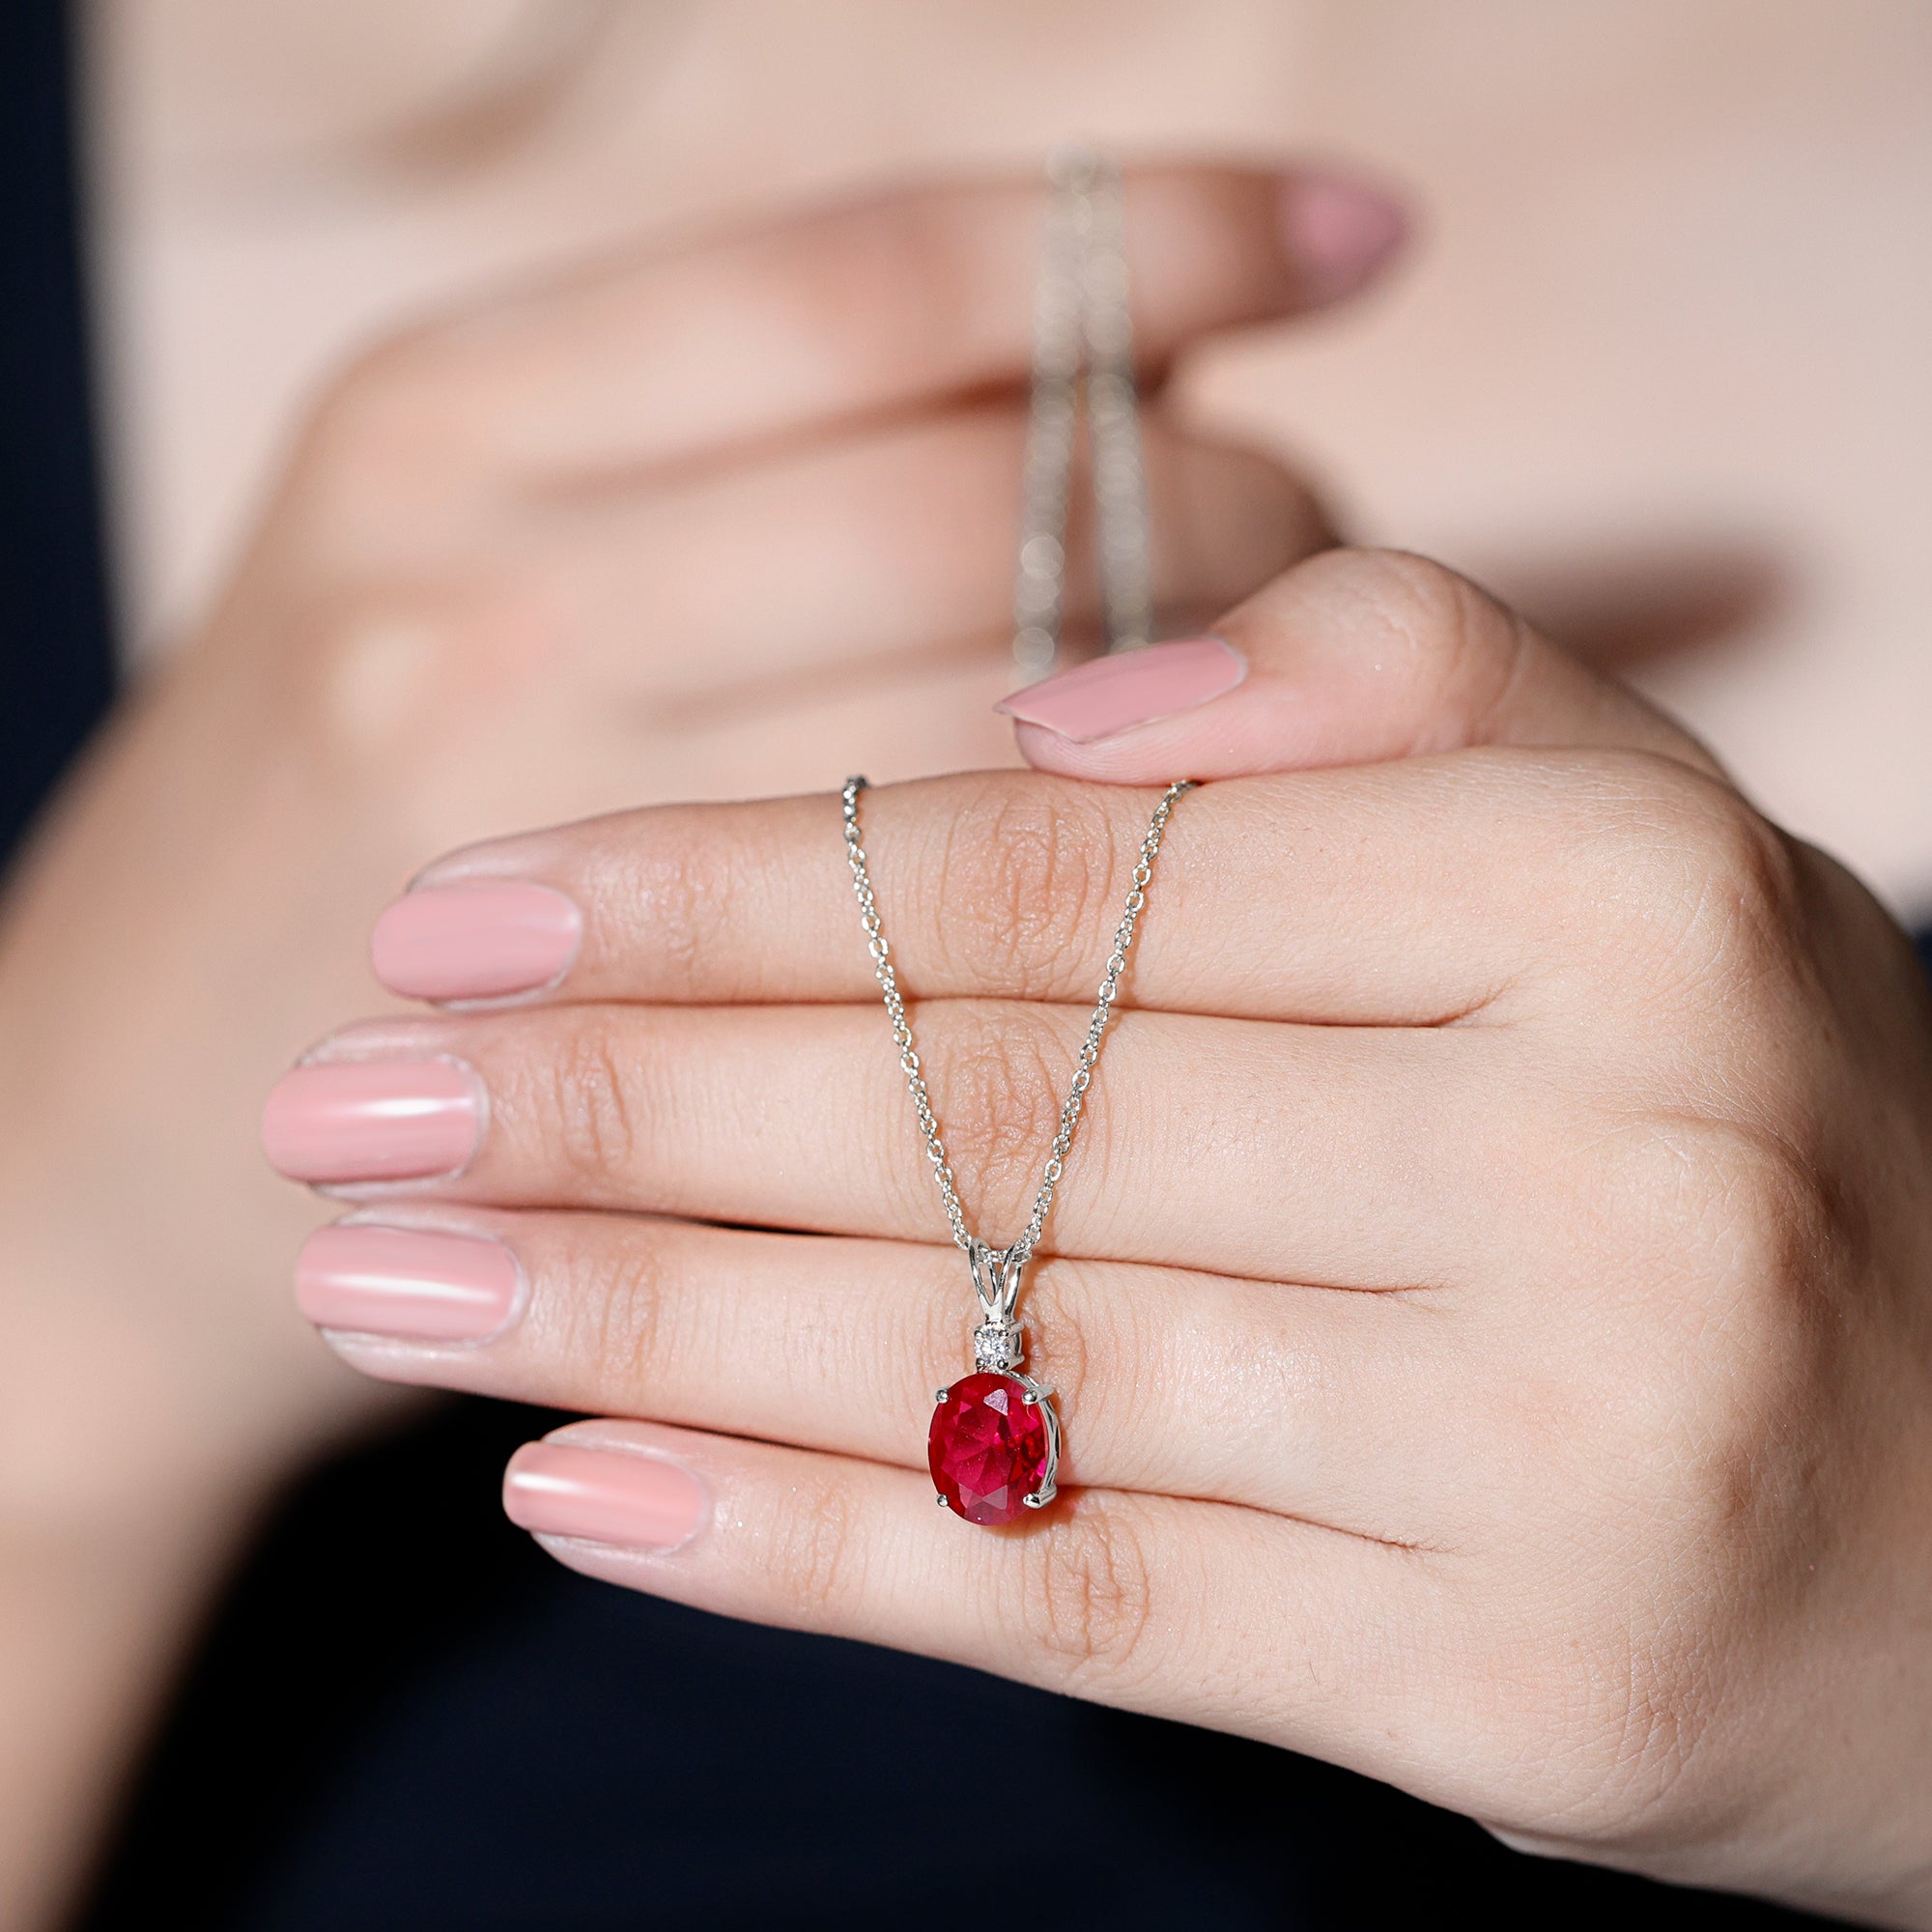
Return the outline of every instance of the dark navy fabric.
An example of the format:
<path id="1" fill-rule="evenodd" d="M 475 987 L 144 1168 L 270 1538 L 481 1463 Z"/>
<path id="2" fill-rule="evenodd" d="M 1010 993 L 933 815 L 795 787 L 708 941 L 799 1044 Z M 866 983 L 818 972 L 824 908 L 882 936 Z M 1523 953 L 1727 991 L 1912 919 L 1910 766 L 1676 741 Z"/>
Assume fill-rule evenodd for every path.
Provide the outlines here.
<path id="1" fill-rule="evenodd" d="M 1037 1893 L 1040 1922 L 1069 1932 L 1140 1928 L 1374 1928 L 1472 1913 L 1497 1925 L 1631 1923 L 1724 1931 L 1806 1922 L 1758 1906 L 1509 1853 L 1469 1823 L 1351 1776 L 1255 1744 L 1106 1711 L 910 1656 L 731 1622 L 593 1583 L 560 1570 L 501 1519 L 497 1491 L 506 1455 L 558 1416 L 465 1400 L 399 1440 L 336 1463 L 293 1499 L 231 1594 L 150 1773 L 88 1932 L 144 1932 L 158 1920 L 255 1932 L 616 1932 L 616 1928 L 984 1928 L 1009 1922 L 1007 1904 Z"/>
<path id="2" fill-rule="evenodd" d="M 76 185 L 66 21 L 62 9 L 40 0 L 7 0 L 0 8 L 0 262 L 8 266 L 0 290 L 0 858 L 9 850 L 41 797 L 106 707 L 113 679 L 87 373 L 89 360 L 74 208 Z"/>
<path id="3" fill-rule="evenodd" d="M 505 1456 L 557 1417 L 468 1399 L 447 1404 L 408 1433 L 323 1468 L 289 1498 L 230 1583 L 122 1819 L 83 1932 L 615 1932 L 616 1928 L 981 1927 L 1037 1922 L 1063 1928 L 1339 1928 L 1472 1918 L 1493 1924 L 1758 1927 L 1802 1921 L 1764 1908 L 1507 1853 L 1472 1825 L 1361 1779 L 1264 1747 L 1094 1708 L 912 1657 L 732 1623 L 587 1582 L 560 1570 L 502 1519 L 496 1496 Z M 46 0 L 0 6 L 0 245 L 11 268 L 0 316 L 0 841 L 12 835 L 108 700 L 110 657 L 85 377 L 63 17 Z"/>

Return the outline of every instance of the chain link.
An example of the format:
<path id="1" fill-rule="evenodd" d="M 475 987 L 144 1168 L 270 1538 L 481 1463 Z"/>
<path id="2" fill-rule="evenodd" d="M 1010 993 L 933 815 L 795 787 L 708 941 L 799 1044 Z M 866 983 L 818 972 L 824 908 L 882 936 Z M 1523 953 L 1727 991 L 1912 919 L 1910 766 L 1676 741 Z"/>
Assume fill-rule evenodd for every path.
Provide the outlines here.
<path id="1" fill-rule="evenodd" d="M 1152 618 L 1149 579 L 1147 493 L 1133 357 L 1122 188 L 1118 171 L 1107 158 L 1077 147 L 1057 152 L 1049 164 L 1051 198 L 1036 300 L 1029 426 L 1022 471 L 1020 536 L 1013 603 L 1013 664 L 1018 680 L 1030 684 L 1053 670 L 1059 653 L 1064 604 L 1069 497 L 1083 389 L 1092 449 L 1097 560 L 1108 651 L 1138 649 L 1151 639 Z"/>
<path id="2" fill-rule="evenodd" d="M 1038 1244 L 1076 1132 L 1129 955 L 1162 839 L 1177 800 L 1195 785 L 1192 780 L 1171 783 L 1154 809 L 1142 843 L 1058 1127 L 1025 1228 L 1014 1243 L 996 1256 L 1014 1282 Z M 863 776 L 853 776 L 842 788 L 843 828 L 847 856 L 874 973 L 879 984 L 921 1132 L 956 1245 L 971 1258 L 977 1245 L 966 1220 L 951 1161 L 937 1121 L 880 915 L 861 835 L 859 794 L 868 783 Z"/>
<path id="3" fill-rule="evenodd" d="M 1085 403 L 1092 450 L 1096 556 L 1107 648 L 1116 652 L 1144 646 L 1151 636 L 1146 484 L 1135 378 L 1121 181 L 1113 163 L 1083 148 L 1058 152 L 1048 167 L 1052 192 L 1036 304 L 1031 407 L 1024 461 L 1012 650 L 1016 674 L 1024 684 L 1048 674 L 1058 658 L 1065 598 L 1068 510 L 1081 407 Z M 1057 1128 L 1025 1227 L 1009 1248 L 995 1251 L 971 1233 L 934 1109 L 875 895 L 861 834 L 859 795 L 868 781 L 854 776 L 842 792 L 844 838 L 862 922 L 921 1135 L 956 1245 L 967 1255 L 988 1327 L 980 1336 L 1018 1335 L 1011 1320 L 1021 1273 L 1038 1245 L 1085 1107 L 1168 821 L 1191 780 L 1170 784 L 1151 817 Z"/>

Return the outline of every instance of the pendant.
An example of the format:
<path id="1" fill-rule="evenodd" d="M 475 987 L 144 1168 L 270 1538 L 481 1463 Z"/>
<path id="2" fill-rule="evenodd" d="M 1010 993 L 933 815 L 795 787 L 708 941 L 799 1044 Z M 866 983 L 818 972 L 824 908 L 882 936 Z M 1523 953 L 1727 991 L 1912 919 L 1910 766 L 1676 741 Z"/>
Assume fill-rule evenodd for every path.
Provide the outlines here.
<path id="1" fill-rule="evenodd" d="M 928 1435 L 928 1463 L 940 1504 L 976 1525 L 996 1526 L 1016 1520 L 1025 1511 L 1044 1509 L 1056 1496 L 1062 1435 L 1050 1389 L 1018 1370 L 1024 1354 L 1024 1332 L 1012 1317 L 1025 1257 L 1015 1260 L 1012 1250 L 993 1251 L 976 1240 L 968 1254 L 983 1319 L 973 1332 L 976 1372 L 940 1390 Z"/>

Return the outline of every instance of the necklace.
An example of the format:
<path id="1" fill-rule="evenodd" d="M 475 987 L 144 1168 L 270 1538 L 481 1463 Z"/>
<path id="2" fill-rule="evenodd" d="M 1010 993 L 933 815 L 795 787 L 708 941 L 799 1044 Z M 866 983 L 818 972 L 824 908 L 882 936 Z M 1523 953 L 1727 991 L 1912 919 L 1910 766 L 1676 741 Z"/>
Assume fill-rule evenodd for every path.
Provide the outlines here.
<path id="1" fill-rule="evenodd" d="M 1020 531 L 1013 604 L 1013 666 L 1021 683 L 1038 681 L 1053 669 L 1060 648 L 1067 517 L 1078 421 L 1084 390 L 1092 449 L 1097 562 L 1108 651 L 1134 649 L 1150 641 L 1152 624 L 1148 558 L 1148 510 L 1133 357 L 1122 206 L 1119 172 L 1100 156 L 1074 147 L 1054 155 L 1048 170 L 1051 197 L 1035 303 L 1030 415 L 1023 465 Z"/>
<path id="2" fill-rule="evenodd" d="M 956 1244 L 967 1258 L 981 1319 L 972 1332 L 976 1372 L 940 1390 L 928 1438 L 928 1462 L 941 1504 L 977 1524 L 995 1525 L 1014 1520 L 1023 1509 L 1043 1509 L 1055 1496 L 1062 1434 L 1050 1388 L 1020 1372 L 1025 1337 L 1015 1313 L 1023 1273 L 1039 1240 L 1084 1108 L 1167 823 L 1177 801 L 1194 781 L 1171 783 L 1155 808 L 1144 839 L 1055 1136 L 1025 1229 L 1008 1248 L 994 1249 L 970 1232 L 937 1121 L 874 895 L 861 834 L 858 799 L 867 781 L 853 776 L 842 791 L 845 844 L 869 949 L 920 1129 Z"/>
<path id="3" fill-rule="evenodd" d="M 1097 543 L 1110 650 L 1148 642 L 1147 518 L 1131 359 L 1118 175 L 1095 156 L 1076 153 L 1055 158 L 1054 193 L 1037 307 L 1035 371 L 1024 482 L 1013 651 L 1016 670 L 1036 678 L 1051 668 L 1058 653 L 1065 580 L 1065 532 L 1083 365 L 1094 457 Z M 862 837 L 859 799 L 868 781 L 855 775 L 842 788 L 844 841 L 867 941 L 921 1133 L 956 1246 L 965 1254 L 980 1313 L 972 1334 L 975 1372 L 940 1390 L 928 1435 L 928 1462 L 940 1505 L 980 1525 L 1003 1525 L 1054 1500 L 1063 1437 L 1051 1388 L 1021 1371 L 1026 1340 L 1016 1315 L 1022 1278 L 1040 1239 L 1080 1122 L 1168 822 L 1191 780 L 1171 783 L 1152 811 L 1029 1218 L 1015 1241 L 997 1250 L 971 1233 L 934 1110 L 876 900 Z"/>

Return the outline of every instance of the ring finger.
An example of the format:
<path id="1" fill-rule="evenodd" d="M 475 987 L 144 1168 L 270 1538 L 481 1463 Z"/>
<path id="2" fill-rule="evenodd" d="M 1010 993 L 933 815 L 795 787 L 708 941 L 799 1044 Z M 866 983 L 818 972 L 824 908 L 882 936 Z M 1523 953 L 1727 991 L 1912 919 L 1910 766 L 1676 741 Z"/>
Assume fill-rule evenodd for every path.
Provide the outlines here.
<path id="1" fill-rule="evenodd" d="M 951 1247 L 779 1235 L 630 1216 L 496 1212 L 428 1208 L 353 1217 L 311 1237 L 297 1274 L 302 1308 L 354 1365 L 377 1377 L 781 1441 L 888 1463 L 918 1464 L 935 1389 L 957 1375 L 973 1301 L 961 1257 Z M 1445 1471 L 1432 1393 L 1454 1345 L 1441 1309 L 1411 1297 L 1260 1283 L 1131 1264 L 1054 1260 L 1029 1282 L 1030 1372 L 1053 1388 L 1069 1425 L 1062 1481 L 1245 1503 L 1391 1542 L 1416 1543 L 1423 1522 L 1439 1528 L 1468 1485 Z"/>

